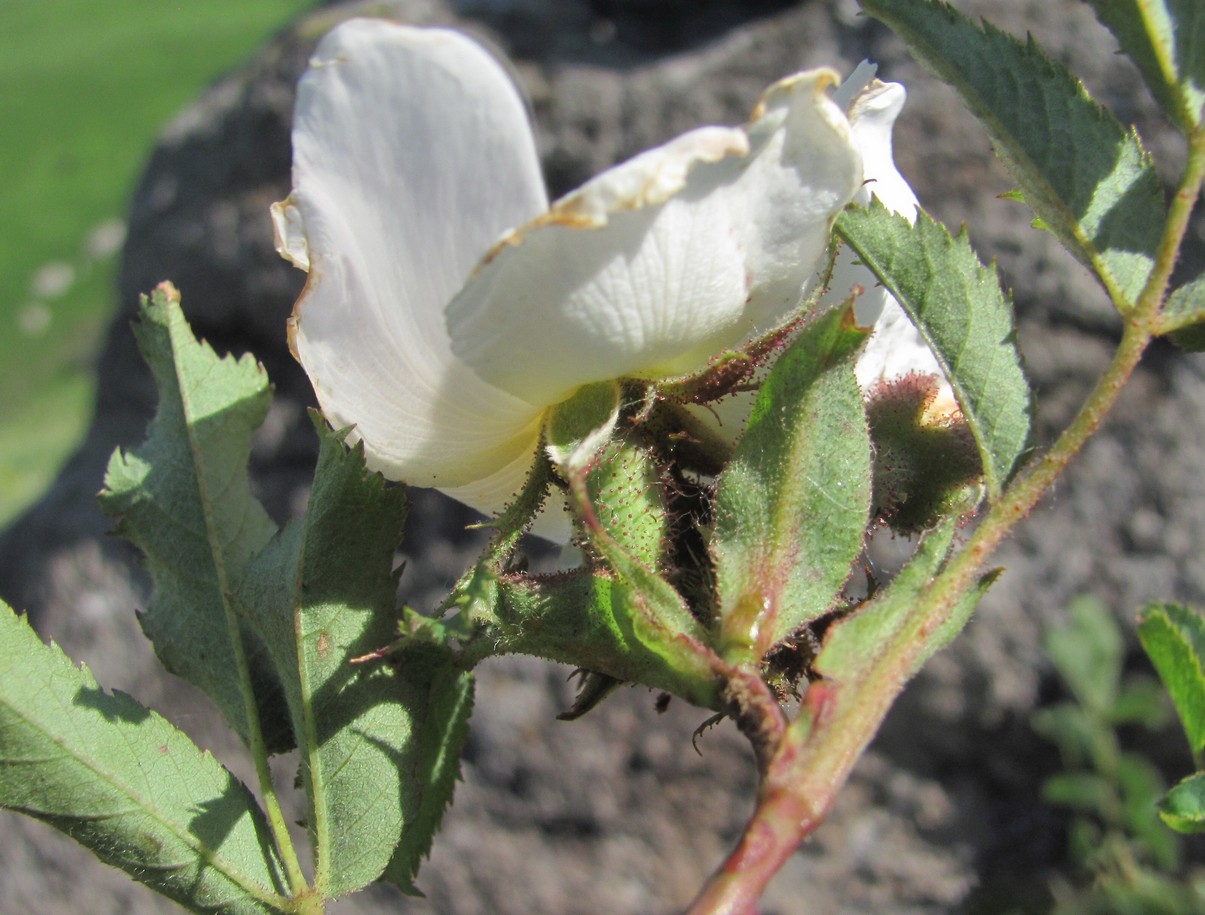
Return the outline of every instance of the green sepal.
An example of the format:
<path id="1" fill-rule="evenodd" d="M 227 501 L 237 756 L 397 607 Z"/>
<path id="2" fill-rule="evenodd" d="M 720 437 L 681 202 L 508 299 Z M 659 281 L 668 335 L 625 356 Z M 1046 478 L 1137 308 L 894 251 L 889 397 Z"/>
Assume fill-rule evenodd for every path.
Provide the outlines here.
<path id="1" fill-rule="evenodd" d="M 650 609 L 649 602 L 640 585 L 628 583 L 609 573 L 580 570 L 541 578 L 506 576 L 500 578 L 496 620 L 479 635 L 489 646 L 490 653 L 522 653 L 565 663 L 577 668 L 667 691 L 698 706 L 720 709 L 715 657 L 700 639 L 700 632 L 689 633 L 666 626 L 660 614 Z"/>
<path id="2" fill-rule="evenodd" d="M 232 774 L 165 720 L 124 693 L 103 691 L 86 668 L 76 668 L 57 646 L 43 644 L 25 620 L 0 603 L 0 784 L 0 806 L 42 820 L 91 850 L 98 858 L 191 910 L 246 915 L 291 911 L 268 824 L 254 798 Z"/>
<path id="3" fill-rule="evenodd" d="M 954 88 L 985 127 L 998 153 L 1040 221 L 1101 280 L 1120 310 L 1135 303 L 1151 272 L 1165 219 L 1162 186 L 1136 134 L 1089 97 L 1081 83 L 1031 41 L 1022 42 L 986 23 L 979 27 L 940 0 L 862 0 L 863 9 L 889 26 L 925 66 Z"/>
<path id="4" fill-rule="evenodd" d="M 1122 48 L 1137 66 L 1160 105 L 1187 136 L 1202 125 L 1202 108 L 1205 103 L 1205 9 L 1199 0 L 1089 0 L 1101 22 L 1112 31 Z"/>
<path id="5" fill-rule="evenodd" d="M 584 470 L 611 435 L 618 419 L 621 389 L 616 381 L 584 385 L 572 397 L 548 411 L 545 426 L 545 448 L 553 464 L 570 472 Z"/>
<path id="6" fill-rule="evenodd" d="M 1138 626 L 1138 637 L 1170 695 L 1193 753 L 1198 755 L 1205 747 L 1205 637 L 1205 622 L 1200 613 L 1182 604 L 1149 604 L 1142 612 Z"/>
<path id="7" fill-rule="evenodd" d="M 1001 289 L 994 269 L 982 266 L 964 231 L 953 238 L 941 224 L 920 211 L 915 224 L 887 210 L 876 198 L 868 208 L 850 207 L 838 217 L 837 232 L 881 283 L 888 288 L 925 339 L 943 369 L 978 448 L 989 496 L 996 499 L 1031 446 L 1033 405 L 1016 343 L 1012 303 Z"/>
<path id="8" fill-rule="evenodd" d="M 727 661 L 756 663 L 796 629 L 832 610 L 863 546 L 871 499 L 871 448 L 862 395 L 854 374 L 854 362 L 867 334 L 853 323 L 851 308 L 836 309 L 808 324 L 774 366 L 760 390 L 735 455 L 718 481 L 711 544 L 719 596 L 718 643 Z"/>
<path id="9" fill-rule="evenodd" d="M 568 721 L 577 720 L 600 704 L 620 687 L 624 685 L 624 681 L 607 675 L 579 668 L 575 673 L 578 680 L 578 688 L 571 708 L 557 715 L 557 720 Z"/>
<path id="10" fill-rule="evenodd" d="M 658 571 L 667 530 L 659 469 L 646 449 L 639 447 L 626 434 L 615 434 L 619 412 L 621 389 L 616 382 L 583 386 L 574 396 L 551 411 L 544 430 L 548 457 L 570 485 L 570 504 L 588 543 L 608 562 L 620 551 L 626 559 Z"/>
<path id="11" fill-rule="evenodd" d="M 649 451 L 624 437 L 611 439 L 600 451 L 596 460 L 587 472 L 586 485 L 591 508 L 598 524 L 632 560 L 651 570 L 661 569 L 668 531 L 668 522 L 662 493 L 663 483 L 658 465 Z"/>
<path id="12" fill-rule="evenodd" d="M 491 614 L 496 598 L 496 576 L 505 572 L 522 537 L 545 502 L 554 478 L 553 466 L 543 453 L 537 455 L 521 490 L 510 504 L 492 523 L 495 534 L 474 565 L 465 572 L 434 613 L 437 617 L 455 610 L 461 612 L 448 624 L 453 628 L 463 628 L 477 611 Z M 400 631 L 403 639 L 415 635 L 406 628 L 412 622 L 416 630 L 436 621 L 407 609 Z M 437 635 L 437 641 L 443 642 L 452 633 L 447 632 Z"/>
<path id="13" fill-rule="evenodd" d="M 1205 772 L 1197 772 L 1184 779 L 1168 791 L 1159 802 L 1159 817 L 1170 827 L 1180 833 L 1193 834 L 1205 832 Z"/>
<path id="14" fill-rule="evenodd" d="M 705 632 L 674 587 L 660 575 L 657 561 L 666 525 L 655 469 L 649 453 L 630 442 L 622 432 L 614 436 L 621 392 L 616 383 L 587 386 L 552 412 L 545 426 L 546 452 L 568 486 L 568 502 L 589 547 L 603 566 L 614 574 L 615 586 L 606 585 L 608 612 L 627 619 L 619 624 L 639 634 L 635 643 L 672 656 L 679 640 L 698 647 L 706 643 Z M 578 667 L 622 678 L 616 671 L 570 660 Z"/>
<path id="15" fill-rule="evenodd" d="M 294 744 L 279 684 L 256 635 L 240 622 L 229 599 L 252 556 L 266 545 L 277 529 L 251 492 L 247 468 L 253 434 L 266 416 L 271 390 L 264 370 L 251 358 L 219 358 L 207 344 L 195 340 L 181 311 L 178 291 L 164 283 L 143 300 L 133 333 L 155 379 L 160 401 L 145 443 L 135 451 L 117 450 L 111 458 L 99 502 L 103 511 L 117 519 L 116 532 L 138 546 L 145 555 L 156 588 L 139 622 L 166 668 L 205 691 L 244 741 L 250 739 L 243 680 L 251 684 L 264 741 L 270 751 L 285 751 Z"/>
<path id="16" fill-rule="evenodd" d="M 946 516 L 966 514 L 974 510 L 983 498 L 982 467 L 977 445 L 968 424 L 959 417 L 929 420 L 925 413 L 939 392 L 940 380 L 935 376 L 914 373 L 879 384 L 871 393 L 866 405 L 873 446 L 874 462 L 873 480 L 875 516 L 884 519 L 893 531 L 910 535 L 924 532 Z"/>

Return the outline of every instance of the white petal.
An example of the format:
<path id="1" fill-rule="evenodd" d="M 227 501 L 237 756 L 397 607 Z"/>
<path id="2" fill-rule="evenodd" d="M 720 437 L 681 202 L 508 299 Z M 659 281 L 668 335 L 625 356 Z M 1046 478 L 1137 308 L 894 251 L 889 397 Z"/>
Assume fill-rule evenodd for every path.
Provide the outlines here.
<path id="1" fill-rule="evenodd" d="M 461 486 L 440 488 L 447 495 L 476 509 L 488 517 L 497 514 L 512 503 L 522 487 L 532 467 L 532 454 L 528 453 L 521 456 L 506 466 L 486 477 Z M 571 533 L 571 522 L 563 496 L 554 488 L 549 495 L 542 512 L 537 516 L 531 532 L 555 543 L 567 543 Z"/>
<path id="2" fill-rule="evenodd" d="M 855 371 L 862 389 L 869 392 L 878 384 L 913 373 L 937 375 L 942 381 L 936 402 L 944 407 L 954 408 L 953 394 L 942 369 L 923 337 L 896 301 L 867 268 L 856 263 L 856 256 L 846 248 L 839 251 L 825 301 L 834 302 L 846 299 L 857 286 L 863 290 L 855 302 L 855 318 L 861 326 L 875 328 L 858 362 Z M 906 101 L 906 91 L 902 85 L 874 80 L 874 66 L 864 61 L 834 96 L 847 103 L 853 140 L 863 158 L 865 183 L 855 200 L 865 206 L 874 195 L 888 208 L 915 222 L 918 204 L 916 196 L 893 162 L 892 128 Z"/>
<path id="3" fill-rule="evenodd" d="M 293 193 L 275 211 L 279 246 L 294 263 L 309 266 L 309 281 L 295 309 L 290 341 L 314 385 L 324 412 L 335 427 L 354 424 L 372 467 L 415 485 L 453 487 L 481 479 L 536 453 L 540 411 L 484 382 L 452 356 L 442 310 L 498 235 L 540 213 L 547 204 L 524 102 L 500 65 L 476 43 L 451 31 L 413 29 L 378 20 L 351 20 L 324 37 L 299 87 L 294 129 Z"/>
<path id="4" fill-rule="evenodd" d="M 865 183 L 856 201 L 863 204 L 869 203 L 871 193 L 888 208 L 914 221 L 918 202 L 914 193 L 895 165 L 893 157 L 892 134 L 894 124 L 906 101 L 906 91 L 903 85 L 874 80 L 855 98 L 849 110 L 849 119 L 854 144 L 862 155 Z"/>
<path id="5" fill-rule="evenodd" d="M 844 116 L 826 95 L 835 78 L 829 70 L 800 73 L 769 88 L 745 129 L 703 128 L 607 171 L 555 205 L 546 215 L 517 231 L 491 252 L 447 312 L 454 351 L 489 382 L 539 405 L 560 402 L 582 384 L 622 377 L 664 378 L 702 369 L 711 357 L 781 323 L 800 302 L 801 291 L 827 247 L 832 219 L 858 189 L 862 171 Z"/>
<path id="6" fill-rule="evenodd" d="M 703 404 L 686 404 L 685 408 L 708 429 L 717 434 L 721 440 L 734 447 L 745 429 L 757 396 L 757 390 L 743 390 L 738 392 L 729 394 L 718 400 Z"/>

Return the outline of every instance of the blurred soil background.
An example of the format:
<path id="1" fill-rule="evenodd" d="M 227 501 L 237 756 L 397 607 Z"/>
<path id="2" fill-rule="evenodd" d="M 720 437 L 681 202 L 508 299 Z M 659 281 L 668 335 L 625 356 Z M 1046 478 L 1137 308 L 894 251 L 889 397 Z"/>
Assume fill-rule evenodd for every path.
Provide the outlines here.
<path id="1" fill-rule="evenodd" d="M 74 412 L 53 453 L 70 456 L 49 488 L 0 535 L 0 593 L 109 687 L 121 688 L 164 713 L 245 777 L 249 767 L 202 697 L 158 669 L 133 617 L 149 587 L 130 549 L 111 537 L 93 501 L 112 448 L 141 442 L 154 395 L 127 328 L 138 295 L 166 277 L 176 282 L 195 330 L 220 349 L 255 352 L 276 384 L 276 402 L 252 455 L 259 493 L 279 521 L 303 504 L 314 453 L 307 382 L 284 348 L 284 321 L 303 279 L 273 252 L 267 205 L 287 194 L 292 91 L 315 39 L 338 18 L 358 11 L 463 27 L 510 55 L 531 102 L 550 190 L 562 194 L 606 166 L 702 123 L 740 123 L 771 80 L 805 66 L 831 65 L 845 72 L 867 57 L 910 90 L 896 134 L 897 161 L 928 209 L 952 227 L 966 221 L 981 256 L 995 258 L 1018 303 L 1020 345 L 1037 389 L 1042 443 L 1064 426 L 1107 361 L 1121 326 L 1100 289 L 1013 201 L 998 199 L 1011 188 L 984 135 L 951 91 L 927 76 L 895 38 L 846 0 L 400 0 L 323 9 L 282 34 L 183 109 L 160 134 L 124 211 L 125 182 L 144 159 L 156 113 L 119 168 L 102 161 L 83 168 L 66 205 L 21 204 L 19 235 L 38 236 L 71 214 L 75 228 L 0 271 L 5 383 L 14 391 L 57 390 Z M 1031 710 L 1059 696 L 1040 636 L 1074 596 L 1089 591 L 1105 601 L 1132 638 L 1134 612 L 1143 601 L 1168 598 L 1205 603 L 1204 369 L 1202 357 L 1155 346 L 1105 429 L 997 560 L 1008 568 L 965 633 L 927 666 L 902 697 L 819 834 L 786 867 L 766 896 L 766 913 L 1034 912 L 1048 910 L 1058 881 L 1081 880 L 1067 854 L 1067 819 L 1040 799 L 1040 785 L 1061 766 L 1054 749 L 1030 727 Z M 485 663 L 457 796 L 419 881 L 425 901 L 379 888 L 334 907 L 346 913 L 654 913 L 680 910 L 737 837 L 756 790 L 743 739 L 727 724 L 702 735 L 696 755 L 690 736 L 706 715 L 677 701 L 660 717 L 648 690 L 624 689 L 578 723 L 553 720 L 573 698 L 564 668 L 512 657 Z M 155 6 L 175 42 L 167 71 L 122 81 L 116 113 L 100 114 L 78 97 L 41 101 L 15 123 L 59 122 L 68 141 L 9 166 L 8 175 L 39 175 L 71 151 L 76 124 L 123 125 L 141 92 L 177 91 L 167 108 L 182 105 L 202 79 L 249 50 L 269 27 L 306 4 L 207 2 Z M 961 0 L 958 7 L 1041 42 L 1126 122 L 1134 122 L 1169 178 L 1184 155 L 1112 39 L 1080 0 Z M 175 909 L 42 825 L 6 813 L 0 839 L 0 912 L 141 914 Z M 0 5 L 0 68 L 14 85 L 36 85 L 29 73 L 50 65 L 53 29 L 72 27 L 91 78 L 100 81 L 113 57 L 137 57 L 165 38 L 143 34 L 121 51 L 95 52 L 114 9 L 152 21 L 151 4 L 45 2 Z M 405 598 L 418 608 L 431 607 L 475 552 L 466 511 L 429 492 L 415 492 L 406 546 Z M 27 447 L 27 462 L 48 473 L 53 463 L 33 440 L 52 424 L 53 404 L 5 390 L 3 420 L 0 456 Z M 119 259 L 85 267 L 81 246 L 95 227 L 116 216 L 127 236 Z M 1188 770 L 1182 738 L 1171 729 L 1143 745 L 1169 778 Z M 58 299 L 34 281 L 55 260 L 72 265 L 76 279 Z M 1205 267 L 1205 223 L 1196 215 L 1181 274 L 1195 276 Z M 93 408 L 77 375 L 94 364 L 100 379 Z M 185 81 L 180 57 L 194 54 L 214 66 Z M 63 20 L 35 29 L 34 9 L 57 9 Z M 112 192 L 86 210 L 74 203 L 95 192 L 94 179 Z M 15 328 L 40 321 L 37 303 L 51 314 L 41 336 Z M 23 40 L 7 26 L 16 9 L 29 20 Z M 222 27 L 221 53 L 200 51 Z M 90 415 L 83 442 L 70 450 L 84 414 Z M 9 72 L 15 54 L 28 62 L 26 72 Z M 229 18 L 262 13 L 258 27 Z M 198 17 L 226 9 L 221 26 Z"/>

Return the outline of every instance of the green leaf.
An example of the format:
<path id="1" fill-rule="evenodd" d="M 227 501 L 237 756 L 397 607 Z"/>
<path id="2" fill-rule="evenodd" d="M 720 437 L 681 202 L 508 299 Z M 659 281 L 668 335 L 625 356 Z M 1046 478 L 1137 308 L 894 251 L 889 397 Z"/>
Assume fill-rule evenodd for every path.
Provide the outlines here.
<path id="1" fill-rule="evenodd" d="M 1168 334 L 1171 341 L 1180 348 L 1192 352 L 1205 351 L 1205 278 L 1199 278 L 1174 291 L 1170 296 L 1160 317 L 1160 333 Z"/>
<path id="2" fill-rule="evenodd" d="M 1101 22 L 1113 32 L 1122 48 L 1135 63 L 1158 101 L 1187 135 L 1201 126 L 1202 107 L 1205 103 L 1205 10 L 1199 0 L 1089 0 Z"/>
<path id="3" fill-rule="evenodd" d="M 251 739 L 244 689 L 253 690 L 265 742 L 271 750 L 285 750 L 293 744 L 277 683 L 262 656 L 262 646 L 238 621 L 228 598 L 252 555 L 266 546 L 276 527 L 251 493 L 247 468 L 252 436 L 266 415 L 271 394 L 265 373 L 253 359 L 218 358 L 209 346 L 194 339 L 181 311 L 177 291 L 164 283 L 142 302 L 140 319 L 134 329 L 140 348 L 155 377 L 160 401 L 145 444 L 137 450 L 113 453 L 100 499 L 102 510 L 118 519 L 117 532 L 138 546 L 146 556 L 156 589 L 140 622 L 165 667 L 208 693 L 243 740 Z"/>
<path id="4" fill-rule="evenodd" d="M 1164 200 L 1159 180 L 1136 135 L 1089 97 L 1081 84 L 1061 66 L 1049 59 L 1032 40 L 1025 44 L 986 23 L 980 28 L 939 0 L 862 0 L 863 7 L 899 35 L 924 65 L 955 89 L 989 132 L 996 149 L 1041 223 L 1053 232 L 1070 251 L 1099 276 L 1119 309 L 1134 304 L 1149 277 L 1164 223 Z"/>
<path id="5" fill-rule="evenodd" d="M 1044 638 L 1044 647 L 1052 662 L 1080 704 L 1106 719 L 1110 717 L 1117 699 L 1124 656 L 1124 644 L 1118 623 L 1100 601 L 1090 596 L 1082 596 L 1072 601 L 1067 608 L 1070 619 L 1067 625 L 1048 629 Z"/>
<path id="6" fill-rule="evenodd" d="M 1138 625 L 1139 639 L 1170 695 L 1194 755 L 1205 748 L 1205 667 L 1201 661 L 1205 656 L 1205 621 L 1199 613 L 1183 605 L 1173 604 L 1150 604 L 1144 609 Z"/>
<path id="7" fill-rule="evenodd" d="M 1030 718 L 1030 723 L 1035 732 L 1057 745 L 1065 769 L 1078 769 L 1093 766 L 1098 747 L 1115 740 L 1112 728 L 1097 716 L 1092 714 L 1076 703 L 1068 701 L 1034 711 Z"/>
<path id="8" fill-rule="evenodd" d="M 1171 828 L 1181 833 L 1192 834 L 1205 832 L 1205 773 L 1199 772 L 1184 779 L 1167 792 L 1159 803 L 1159 817 Z"/>
<path id="9" fill-rule="evenodd" d="M 1123 823 L 1119 824 L 1146 848 L 1160 869 L 1173 870 L 1178 866 L 1179 844 L 1173 834 L 1164 829 L 1157 814 L 1159 801 L 1164 789 L 1164 782 L 1158 770 L 1150 760 L 1136 753 L 1124 752 L 1117 758 L 1116 781 L 1121 794 Z"/>
<path id="10" fill-rule="evenodd" d="M 875 200 L 870 208 L 849 208 L 840 215 L 836 230 L 877 278 L 891 291 L 922 334 L 945 371 L 979 450 L 989 495 L 996 499 L 1031 445 L 1033 402 L 1016 345 L 1012 305 L 1001 289 L 994 270 L 981 265 L 964 231 L 955 237 L 921 211 L 914 226 Z"/>
<path id="11" fill-rule="evenodd" d="M 407 792 L 412 798 L 403 813 L 404 826 L 400 842 L 383 876 L 407 892 L 413 892 L 413 883 L 421 862 L 428 854 L 444 813 L 452 801 L 455 784 L 460 778 L 460 757 L 468 732 L 473 703 L 474 680 L 471 674 L 453 669 L 442 663 L 430 667 L 407 664 L 407 652 L 402 652 L 402 675 L 416 688 L 426 692 L 428 700 L 421 719 L 417 720 L 411 750 L 414 762 L 413 768 L 399 773 L 399 777 L 409 778 Z"/>
<path id="12" fill-rule="evenodd" d="M 415 760 L 424 754 L 420 732 L 430 700 L 430 683 L 383 663 L 353 665 L 352 661 L 391 642 L 396 632 L 394 553 L 401 540 L 406 510 L 405 491 L 366 471 L 361 447 L 345 449 L 342 434 L 330 433 L 316 416 L 321 444 L 314 484 L 304 518 L 288 526 L 249 566 L 236 598 L 266 645 L 284 688 L 301 756 L 301 772 L 309 806 L 306 820 L 315 852 L 314 887 L 333 898 L 363 887 L 383 873 L 426 788 L 414 778 Z"/>
<path id="13" fill-rule="evenodd" d="M 1161 729 L 1169 720 L 1171 713 L 1167 692 L 1154 677 L 1131 677 L 1126 681 L 1113 706 L 1109 719 L 1113 725 L 1139 725 L 1153 732 Z"/>
<path id="14" fill-rule="evenodd" d="M 1041 789 L 1042 799 L 1047 803 L 1068 807 L 1079 811 L 1099 814 L 1108 810 L 1114 802 L 1114 787 L 1108 779 L 1096 773 L 1077 771 L 1056 773 L 1044 781 Z"/>
<path id="15" fill-rule="evenodd" d="M 815 670 L 825 678 L 845 683 L 856 683 L 875 666 L 886 648 L 923 615 L 924 609 L 918 602 L 921 592 L 938 573 L 950 551 L 957 522 L 951 518 L 924 538 L 913 557 L 892 582 L 849 615 L 833 623 L 826 632 L 821 651 L 814 665 Z M 927 635 L 910 673 L 914 674 L 938 650 L 948 644 L 965 625 L 982 595 L 998 575 L 995 571 L 984 576 L 961 600 L 945 623 Z"/>
<path id="16" fill-rule="evenodd" d="M 286 912 L 281 870 L 273 851 L 269 828 L 254 799 L 240 782 L 169 723 L 125 694 L 103 692 L 86 668 L 76 669 L 57 646 L 44 646 L 25 621 L 0 604 L 0 780 L 0 805 L 45 821 L 90 849 L 102 860 L 194 911 L 233 913 Z"/>
<path id="17" fill-rule="evenodd" d="M 866 334 L 854 325 L 850 309 L 837 309 L 810 323 L 777 362 L 762 386 L 735 455 L 718 481 L 711 547 L 716 564 L 721 652 L 730 660 L 761 660 L 772 648 L 799 627 L 832 610 L 862 548 L 871 499 L 870 442 L 863 401 L 852 367 Z"/>

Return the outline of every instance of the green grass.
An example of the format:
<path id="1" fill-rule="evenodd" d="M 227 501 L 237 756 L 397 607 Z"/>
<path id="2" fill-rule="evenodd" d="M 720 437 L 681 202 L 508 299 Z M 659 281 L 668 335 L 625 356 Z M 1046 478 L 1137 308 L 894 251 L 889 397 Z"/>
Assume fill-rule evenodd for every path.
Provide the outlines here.
<path id="1" fill-rule="evenodd" d="M 88 236 L 103 221 L 122 218 L 134 181 L 161 126 L 209 82 L 251 54 L 271 33 L 315 4 L 309 0 L 0 0 L 0 119 L 5 135 L 0 147 L 0 315 L 0 525 L 36 498 L 80 439 L 91 403 L 91 364 L 102 328 L 114 307 L 114 257 L 89 254 Z M 71 267 L 75 279 L 64 292 L 34 288 L 39 269 L 54 262 Z"/>

